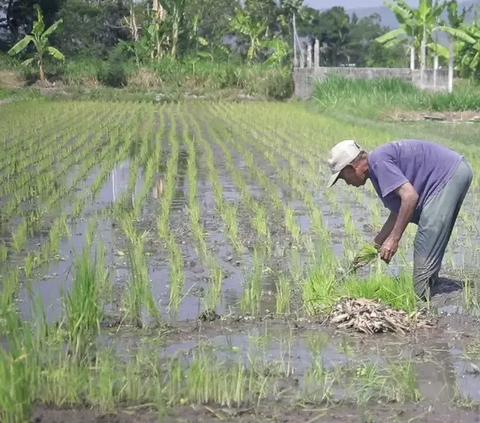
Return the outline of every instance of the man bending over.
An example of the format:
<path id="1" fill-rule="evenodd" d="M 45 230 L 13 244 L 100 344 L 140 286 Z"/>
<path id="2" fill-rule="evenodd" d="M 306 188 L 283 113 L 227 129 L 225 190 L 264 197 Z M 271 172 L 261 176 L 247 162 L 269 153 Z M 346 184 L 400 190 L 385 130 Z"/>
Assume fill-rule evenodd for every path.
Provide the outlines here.
<path id="1" fill-rule="evenodd" d="M 414 272 L 413 277 L 415 293 L 422 299 L 429 298 L 431 289 L 437 280 L 446 248 L 459 212 L 472 180 L 472 168 L 463 156 L 441 145 L 432 142 L 419 140 L 398 140 L 380 146 L 369 152 L 364 151 L 354 140 L 346 140 L 335 145 L 330 152 L 328 163 L 332 174 L 326 188 L 332 187 L 339 178 L 356 187 L 363 186 L 369 178 L 376 192 L 386 208 L 390 209 L 390 214 L 378 235 L 374 238 L 373 243 L 379 251 L 381 259 L 388 263 L 397 251 L 400 240 L 409 222 L 419 225 L 414 242 Z"/>

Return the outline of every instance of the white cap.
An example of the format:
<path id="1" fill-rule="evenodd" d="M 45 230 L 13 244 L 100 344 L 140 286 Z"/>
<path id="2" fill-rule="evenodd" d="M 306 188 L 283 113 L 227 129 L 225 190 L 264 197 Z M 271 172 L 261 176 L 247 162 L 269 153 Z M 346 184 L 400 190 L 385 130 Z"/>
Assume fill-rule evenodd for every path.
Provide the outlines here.
<path id="1" fill-rule="evenodd" d="M 345 140 L 337 144 L 330 150 L 328 162 L 332 174 L 326 187 L 329 188 L 337 182 L 340 172 L 358 156 L 363 150 L 359 146 L 354 140 Z"/>

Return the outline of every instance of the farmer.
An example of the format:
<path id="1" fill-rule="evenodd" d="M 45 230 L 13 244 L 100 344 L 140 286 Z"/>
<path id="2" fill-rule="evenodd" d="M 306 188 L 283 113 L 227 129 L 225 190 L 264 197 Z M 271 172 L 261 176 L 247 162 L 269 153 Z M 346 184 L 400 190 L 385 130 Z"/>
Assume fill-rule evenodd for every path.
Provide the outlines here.
<path id="1" fill-rule="evenodd" d="M 413 279 L 415 292 L 423 300 L 430 297 L 430 291 L 437 280 L 446 248 L 459 212 L 472 180 L 472 168 L 463 156 L 443 146 L 433 142 L 418 140 L 398 140 L 380 146 L 370 152 L 363 150 L 354 140 L 346 140 L 335 145 L 330 152 L 328 162 L 332 174 L 326 188 L 333 186 L 338 179 L 343 179 L 347 185 L 362 186 L 370 179 L 376 192 L 386 208 L 390 210 L 390 215 L 372 243 L 379 251 L 381 259 L 388 264 L 396 252 L 401 238 L 410 221 L 418 226 L 414 244 L 414 264 Z"/>

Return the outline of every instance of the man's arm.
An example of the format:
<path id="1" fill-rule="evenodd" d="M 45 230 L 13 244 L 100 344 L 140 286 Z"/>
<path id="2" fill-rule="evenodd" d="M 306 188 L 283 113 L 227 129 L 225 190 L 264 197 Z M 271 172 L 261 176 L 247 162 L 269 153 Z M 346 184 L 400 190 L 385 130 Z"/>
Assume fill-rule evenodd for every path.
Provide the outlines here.
<path id="1" fill-rule="evenodd" d="M 399 188 L 395 192 L 401 199 L 401 204 L 399 212 L 393 229 L 390 236 L 399 241 L 401 238 L 405 229 L 410 222 L 415 210 L 417 204 L 418 198 L 418 194 L 414 188 L 410 183 L 406 183 Z"/>
<path id="2" fill-rule="evenodd" d="M 401 199 L 400 209 L 395 221 L 392 231 L 382 245 L 380 252 L 381 258 L 388 262 L 396 252 L 398 247 L 399 242 L 405 230 L 413 215 L 418 199 L 418 194 L 411 184 L 408 182 L 395 190 L 395 192 Z"/>
<path id="3" fill-rule="evenodd" d="M 385 222 L 382 228 L 373 241 L 373 244 L 379 247 L 381 247 L 384 242 L 391 233 L 394 227 L 396 219 L 397 219 L 397 214 L 393 212 L 391 212 L 389 216 Z"/>

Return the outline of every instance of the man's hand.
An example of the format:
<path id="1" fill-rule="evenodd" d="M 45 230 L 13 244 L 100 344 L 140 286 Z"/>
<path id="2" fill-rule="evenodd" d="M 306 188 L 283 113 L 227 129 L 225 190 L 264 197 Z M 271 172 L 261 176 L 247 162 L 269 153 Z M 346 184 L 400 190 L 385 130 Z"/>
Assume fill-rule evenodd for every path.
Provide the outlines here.
<path id="1" fill-rule="evenodd" d="M 380 250 L 380 258 L 388 264 L 391 260 L 397 251 L 398 249 L 399 241 L 395 238 L 391 236 L 389 236 L 384 242 L 381 247 Z"/>

